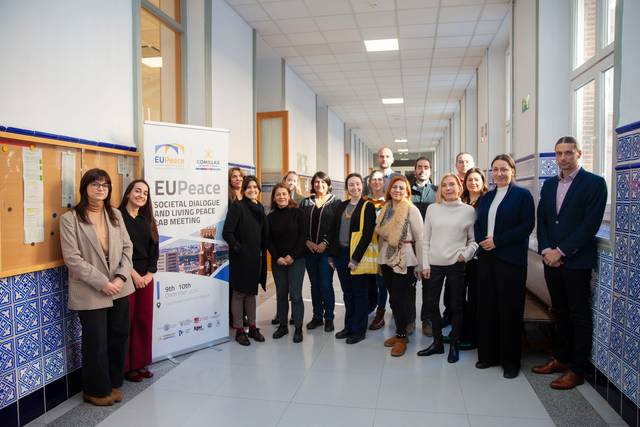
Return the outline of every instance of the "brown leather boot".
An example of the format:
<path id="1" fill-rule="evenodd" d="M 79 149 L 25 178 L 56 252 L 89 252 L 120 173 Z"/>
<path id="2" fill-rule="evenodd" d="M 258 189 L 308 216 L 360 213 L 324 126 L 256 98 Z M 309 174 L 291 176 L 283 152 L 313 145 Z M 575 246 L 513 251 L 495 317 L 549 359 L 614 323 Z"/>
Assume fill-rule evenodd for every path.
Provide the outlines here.
<path id="1" fill-rule="evenodd" d="M 397 338 L 391 350 L 391 356 L 395 357 L 399 357 L 403 355 L 406 351 L 407 346 L 408 338 L 404 337 L 406 338 Z"/>
<path id="2" fill-rule="evenodd" d="M 391 337 L 384 341 L 384 346 L 387 347 L 393 347 L 395 343 L 398 338 L 395 335 Z"/>
<path id="3" fill-rule="evenodd" d="M 385 319 L 384 321 L 385 309 L 383 308 L 379 308 L 376 310 L 376 314 L 369 327 L 370 330 L 376 330 L 380 329 L 385 326 Z"/>
<path id="4" fill-rule="evenodd" d="M 584 384 L 584 376 L 577 374 L 570 370 L 567 370 L 565 373 L 555 380 L 550 383 L 551 388 L 561 390 L 566 390 L 571 389 L 579 385 Z"/>
<path id="5" fill-rule="evenodd" d="M 542 365 L 534 366 L 531 371 L 538 374 L 543 374 L 562 373 L 566 372 L 568 368 L 568 364 L 561 363 L 555 359 L 552 359 L 546 363 Z"/>
<path id="6" fill-rule="evenodd" d="M 116 403 L 122 402 L 123 398 L 123 394 L 120 388 L 112 388 L 112 391 L 110 396 L 115 404 Z"/>
<path id="7" fill-rule="evenodd" d="M 111 395 L 103 397 L 97 397 L 84 394 L 83 398 L 85 402 L 87 402 L 92 404 L 96 406 L 112 406 L 114 403 Z"/>

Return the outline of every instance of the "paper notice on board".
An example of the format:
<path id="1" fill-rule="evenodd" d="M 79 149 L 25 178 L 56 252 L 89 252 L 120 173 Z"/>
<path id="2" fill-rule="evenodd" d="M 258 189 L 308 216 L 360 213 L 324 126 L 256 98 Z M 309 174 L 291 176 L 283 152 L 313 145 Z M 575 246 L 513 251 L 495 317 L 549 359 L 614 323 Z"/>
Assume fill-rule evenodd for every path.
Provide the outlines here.
<path id="1" fill-rule="evenodd" d="M 62 195 L 61 206 L 67 208 L 72 207 L 75 203 L 76 185 L 75 181 L 76 173 L 76 154 L 72 152 L 61 152 L 61 179 Z"/>
<path id="2" fill-rule="evenodd" d="M 43 178 L 42 149 L 35 149 L 23 148 L 22 152 L 23 156 L 23 174 L 24 226 L 24 244 L 44 242 L 44 203 Z"/>

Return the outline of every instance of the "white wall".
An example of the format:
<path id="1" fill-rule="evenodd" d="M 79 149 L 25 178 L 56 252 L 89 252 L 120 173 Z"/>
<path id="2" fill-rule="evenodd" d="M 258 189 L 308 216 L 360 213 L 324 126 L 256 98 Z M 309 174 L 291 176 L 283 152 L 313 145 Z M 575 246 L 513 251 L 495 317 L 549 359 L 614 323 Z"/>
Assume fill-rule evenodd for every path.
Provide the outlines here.
<path id="1" fill-rule="evenodd" d="M 626 125 L 640 120 L 640 80 L 639 76 L 640 64 L 640 51 L 638 48 L 638 42 L 640 39 L 640 2 L 636 0 L 627 0 L 622 3 L 623 10 L 622 19 L 622 34 L 619 55 L 621 58 L 620 72 L 615 76 L 620 78 L 620 95 L 618 121 L 616 126 Z"/>
<path id="2" fill-rule="evenodd" d="M 465 143 L 462 151 L 469 152 L 474 158 L 477 158 L 478 134 L 478 108 L 477 85 L 477 72 L 465 91 Z"/>
<path id="3" fill-rule="evenodd" d="M 212 57 L 212 102 L 213 126 L 230 130 L 230 146 L 229 161 L 235 163 L 254 164 L 254 132 L 253 125 L 254 121 L 253 104 L 253 31 L 240 16 L 235 13 L 223 0 L 213 0 Z"/>
<path id="4" fill-rule="evenodd" d="M 488 62 L 488 109 L 489 113 L 488 122 L 488 160 L 486 166 L 488 167 L 490 161 L 497 155 L 507 152 L 505 139 L 506 105 L 506 90 L 507 86 L 506 77 L 506 53 L 509 43 L 511 27 L 511 15 L 509 14 L 504 20 L 500 28 L 487 52 Z"/>
<path id="5" fill-rule="evenodd" d="M 134 145 L 133 71 L 132 64 L 132 7 L 129 1 L 93 0 L 89 8 L 84 0 L 67 0 L 61 3 L 45 0 L 0 1 L 0 48 L 3 58 L 0 68 L 0 124 L 126 145 Z"/>
<path id="6" fill-rule="evenodd" d="M 257 112 L 281 111 L 285 109 L 284 100 L 283 73 L 283 59 L 270 47 L 266 43 L 258 34 L 256 37 L 256 71 L 255 75 L 256 79 L 256 104 Z"/>
<path id="7" fill-rule="evenodd" d="M 330 164 L 328 151 L 329 139 L 329 123 L 328 125 L 329 118 L 328 116 L 329 110 L 326 104 L 317 97 L 316 114 L 316 169 L 327 172 L 331 178 L 334 179 L 329 170 L 329 164 Z"/>
<path id="8" fill-rule="evenodd" d="M 187 86 L 186 91 L 187 97 L 185 123 L 193 125 L 206 126 L 211 124 L 211 117 L 207 117 L 207 111 L 206 104 L 208 101 L 205 89 L 205 11 L 204 0 L 191 0 L 185 4 L 187 8 L 186 19 L 187 55 L 186 74 Z"/>
<path id="9" fill-rule="evenodd" d="M 570 2 L 559 2 L 555 0 L 539 0 L 538 69 L 538 152 L 550 152 L 554 150 L 555 141 L 562 136 L 571 134 L 571 104 L 569 75 L 571 67 L 571 26 L 566 24 L 571 22 L 571 13 Z M 516 104 L 517 110 L 520 105 Z"/>
<path id="10" fill-rule="evenodd" d="M 512 50 L 513 64 L 513 85 L 514 108 L 512 122 L 513 153 L 516 159 L 526 156 L 535 152 L 536 136 L 536 110 L 537 106 L 536 91 L 536 58 L 537 20 L 536 1 L 526 0 L 514 0 L 513 13 L 513 46 Z M 530 100 L 529 109 L 524 113 L 521 109 L 521 100 L 528 95 Z M 565 21 L 562 26 L 569 26 L 570 21 Z"/>
<path id="11" fill-rule="evenodd" d="M 306 84 L 289 66 L 285 66 L 285 109 L 289 111 L 289 168 L 294 169 L 299 173 L 306 175 L 313 174 L 316 170 L 316 95 Z"/>
<path id="12" fill-rule="evenodd" d="M 477 141 L 477 155 L 475 158 L 475 162 L 478 167 L 487 168 L 488 164 L 489 149 L 488 138 L 485 133 L 483 138 L 483 127 L 485 132 L 488 127 L 489 117 L 489 77 L 488 58 L 486 53 L 481 63 L 478 68 L 478 80 L 477 84 L 478 90 L 477 95 L 478 104 Z"/>
<path id="13" fill-rule="evenodd" d="M 333 180 L 340 181 L 344 181 L 345 177 L 344 152 L 345 143 L 344 136 L 344 127 L 345 125 L 338 115 L 329 108 L 328 111 L 328 143 L 327 148 L 328 166 L 327 170 L 329 175 Z"/>

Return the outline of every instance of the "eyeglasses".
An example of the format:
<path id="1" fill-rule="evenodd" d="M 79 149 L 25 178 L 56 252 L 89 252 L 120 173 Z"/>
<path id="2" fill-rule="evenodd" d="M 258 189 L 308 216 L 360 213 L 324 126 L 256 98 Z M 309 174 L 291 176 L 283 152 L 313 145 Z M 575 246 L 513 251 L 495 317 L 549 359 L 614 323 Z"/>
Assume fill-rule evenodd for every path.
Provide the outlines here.
<path id="1" fill-rule="evenodd" d="M 111 188 L 111 184 L 107 183 L 106 183 L 93 182 L 89 185 L 93 188 L 97 190 L 101 188 L 107 190 Z"/>

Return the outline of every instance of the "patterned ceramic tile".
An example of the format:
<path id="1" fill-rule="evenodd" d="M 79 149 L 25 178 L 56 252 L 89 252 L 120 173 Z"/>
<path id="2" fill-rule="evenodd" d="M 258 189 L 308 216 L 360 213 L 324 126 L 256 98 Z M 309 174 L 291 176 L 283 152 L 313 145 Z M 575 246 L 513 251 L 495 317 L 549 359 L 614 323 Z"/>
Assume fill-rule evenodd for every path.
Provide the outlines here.
<path id="1" fill-rule="evenodd" d="M 636 160 L 640 159 L 640 134 L 637 133 L 631 137 L 631 160 Z"/>
<path id="2" fill-rule="evenodd" d="M 17 371 L 10 371 L 0 375 L 0 408 L 4 407 L 16 401 L 17 399 L 16 372 Z"/>
<path id="3" fill-rule="evenodd" d="M 596 327 L 597 340 L 606 345 L 608 345 L 609 341 L 609 336 L 611 325 L 610 321 L 608 317 L 600 314 L 597 315 L 598 319 Z"/>
<path id="4" fill-rule="evenodd" d="M 625 334 L 624 349 L 623 360 L 635 369 L 640 369 L 640 338 L 630 334 Z"/>
<path id="5" fill-rule="evenodd" d="M 40 285 L 40 292 L 42 296 L 49 293 L 61 291 L 62 287 L 60 279 L 60 272 L 58 268 L 51 268 L 53 269 L 48 269 L 41 272 L 39 283 Z"/>
<path id="6" fill-rule="evenodd" d="M 612 290 L 600 287 L 598 291 L 600 295 L 598 296 L 599 308 L 600 312 L 608 318 L 611 316 L 612 296 Z"/>
<path id="7" fill-rule="evenodd" d="M 74 371 L 82 366 L 82 358 L 81 341 L 77 341 L 66 346 L 66 352 L 67 372 L 70 373 Z"/>
<path id="8" fill-rule="evenodd" d="M 19 397 L 23 397 L 34 391 L 44 387 L 43 376 L 43 360 L 40 358 L 18 369 L 18 391 Z"/>
<path id="9" fill-rule="evenodd" d="M 68 287 L 64 287 L 62 293 L 62 300 L 63 314 L 65 318 L 71 316 L 74 312 L 68 308 L 69 291 Z"/>
<path id="10" fill-rule="evenodd" d="M 81 339 L 82 334 L 81 324 L 77 313 L 72 316 L 65 318 L 64 323 L 65 321 L 65 336 L 67 343 L 74 342 Z"/>
<path id="11" fill-rule="evenodd" d="M 619 296 L 615 292 L 613 296 L 612 309 L 612 315 L 611 320 L 613 325 L 617 326 L 624 327 L 625 322 L 626 304 L 626 300 L 623 296 Z"/>
<path id="12" fill-rule="evenodd" d="M 621 358 L 623 355 L 624 333 L 623 328 L 622 330 L 622 325 L 618 326 L 612 322 L 612 326 L 610 332 L 610 336 L 609 349 L 610 353 L 614 354 Z"/>
<path id="13" fill-rule="evenodd" d="M 13 306 L 6 306 L 1 308 L 0 309 L 0 339 L 11 337 L 14 335 L 13 330 Z"/>
<path id="14" fill-rule="evenodd" d="M 613 254 L 611 250 L 607 248 L 598 248 L 597 253 L 598 253 L 598 257 L 601 258 L 612 260 L 613 258 Z"/>
<path id="15" fill-rule="evenodd" d="M 632 154 L 631 146 L 632 142 L 632 135 L 619 136 L 617 140 L 618 141 L 617 146 L 617 162 L 623 162 L 629 160 Z"/>
<path id="16" fill-rule="evenodd" d="M 628 273 L 628 269 L 626 265 L 615 261 L 614 266 L 614 272 L 613 291 L 625 295 L 627 294 Z"/>
<path id="17" fill-rule="evenodd" d="M 53 353 L 44 357 L 44 369 L 45 383 L 47 384 L 65 375 L 66 370 L 66 366 L 64 354 L 64 349 L 61 349 Z"/>
<path id="18" fill-rule="evenodd" d="M 614 256 L 616 261 L 619 261 L 623 263 L 628 263 L 629 239 L 627 235 L 623 234 L 616 234 L 615 248 L 615 252 Z"/>
<path id="19" fill-rule="evenodd" d="M 598 285 L 610 289 L 611 289 L 613 284 L 612 282 L 613 276 L 613 262 L 609 259 L 600 257 L 599 261 L 598 270 Z"/>
<path id="20" fill-rule="evenodd" d="M 42 327 L 42 342 L 43 354 L 46 355 L 56 350 L 63 348 L 65 343 L 63 322 L 62 321 L 54 323 Z"/>
<path id="21" fill-rule="evenodd" d="M 626 306 L 626 327 L 627 331 L 635 335 L 636 337 L 640 337 L 640 302 L 629 301 Z"/>
<path id="22" fill-rule="evenodd" d="M 640 235 L 640 203 L 632 203 L 630 207 L 629 216 L 629 232 L 636 235 Z"/>
<path id="23" fill-rule="evenodd" d="M 633 301 L 640 302 L 640 270 L 631 268 L 629 271 L 628 290 L 628 296 L 629 300 Z"/>
<path id="24" fill-rule="evenodd" d="M 631 235 L 629 241 L 629 264 L 636 266 L 640 264 L 640 236 L 635 235 Z"/>
<path id="25" fill-rule="evenodd" d="M 38 296 L 38 285 L 37 272 L 33 272 L 11 277 L 11 283 L 13 291 L 13 299 L 14 303 L 33 298 Z"/>
<path id="26" fill-rule="evenodd" d="M 622 380 L 622 389 L 623 393 L 633 401 L 637 403 L 638 397 L 638 370 L 633 368 L 626 364 L 623 365 Z"/>
<path id="27" fill-rule="evenodd" d="M 63 316 L 63 296 L 62 292 L 56 292 L 44 296 L 40 298 L 41 316 L 41 323 L 43 326 L 52 322 L 62 320 Z"/>
<path id="28" fill-rule="evenodd" d="M 629 183 L 630 191 L 630 200 L 636 202 L 640 200 L 640 169 L 631 169 L 630 174 L 630 179 Z"/>
<path id="29" fill-rule="evenodd" d="M 608 356 L 609 354 L 607 345 L 597 341 L 596 344 L 596 352 L 597 358 L 593 360 L 595 365 L 604 373 L 608 373 Z"/>
<path id="30" fill-rule="evenodd" d="M 2 307 L 11 304 L 12 300 L 11 295 L 11 287 L 9 277 L 5 278 L 0 278 L 0 307 Z"/>
<path id="31" fill-rule="evenodd" d="M 540 157 L 540 164 L 539 177 L 549 177 L 554 176 L 558 174 L 558 167 L 554 157 Z"/>
<path id="32" fill-rule="evenodd" d="M 618 171 L 616 174 L 616 202 L 625 202 L 629 201 L 630 190 L 629 181 L 629 171 Z"/>
<path id="33" fill-rule="evenodd" d="M 14 321 L 15 333 L 18 334 L 40 327 L 39 299 L 35 298 L 34 299 L 23 301 L 14 305 Z"/>
<path id="34" fill-rule="evenodd" d="M 16 348 L 16 358 L 18 367 L 22 366 L 42 356 L 41 351 L 42 346 L 40 329 L 20 335 L 15 338 Z"/>
<path id="35" fill-rule="evenodd" d="M 68 288 L 68 270 L 66 266 L 61 266 L 63 267 L 59 267 L 59 270 L 60 280 L 62 288 Z"/>
<path id="36" fill-rule="evenodd" d="M 9 339 L 5 341 L 0 341 L 0 372 L 4 373 L 5 372 L 15 369 L 15 347 L 13 339 Z"/>
<path id="37" fill-rule="evenodd" d="M 616 205 L 616 232 L 623 232 L 628 233 L 630 226 L 630 208 L 629 204 L 625 203 L 620 203 Z"/>
<path id="38" fill-rule="evenodd" d="M 609 357 L 609 370 L 608 375 L 609 381 L 613 382 L 619 389 L 621 388 L 622 372 L 622 363 L 621 359 L 610 352 Z"/>

